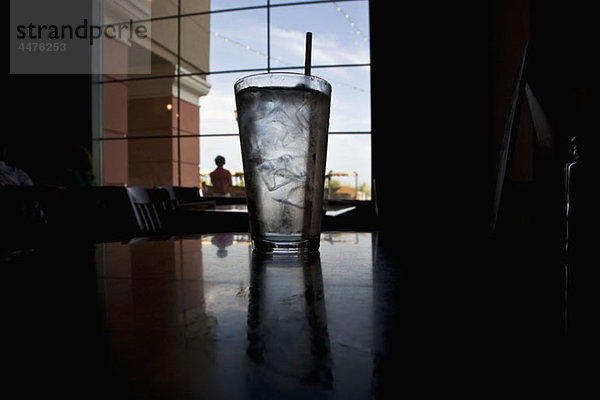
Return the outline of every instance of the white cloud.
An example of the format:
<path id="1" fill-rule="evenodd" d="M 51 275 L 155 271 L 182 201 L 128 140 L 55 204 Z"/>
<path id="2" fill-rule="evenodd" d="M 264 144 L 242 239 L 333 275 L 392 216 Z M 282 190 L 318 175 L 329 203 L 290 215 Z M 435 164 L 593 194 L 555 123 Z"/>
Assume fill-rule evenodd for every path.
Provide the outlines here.
<path id="1" fill-rule="evenodd" d="M 204 133 L 234 133 L 238 130 L 235 118 L 235 102 L 233 94 L 233 90 L 225 91 L 218 88 L 214 88 L 207 96 L 201 98 L 200 117 L 201 131 Z"/>
<path id="2" fill-rule="evenodd" d="M 368 131 L 370 127 L 369 73 L 367 68 L 331 68 L 312 71 L 328 80 L 333 84 L 332 113 L 330 127 L 332 131 Z M 312 65 L 343 64 L 359 64 L 368 63 L 370 59 L 368 42 L 363 42 L 346 31 L 334 29 L 324 33 L 315 25 L 312 46 Z M 232 76 L 228 78 L 225 74 L 209 76 L 209 81 L 213 86 L 208 96 L 201 98 L 201 133 L 234 133 L 238 130 L 234 115 L 235 105 Z M 370 166 L 370 135 L 330 135 L 327 168 L 347 172 L 356 170 L 359 174 L 359 182 L 369 181 L 371 173 Z M 275 67 L 290 66 L 300 66 L 304 65 L 305 41 L 305 31 L 299 30 L 300 23 L 293 28 L 284 29 L 272 24 L 270 29 L 271 41 L 271 65 Z M 215 154 L 222 154 L 226 156 L 230 168 L 235 169 L 241 168 L 241 157 L 238 138 L 226 137 L 222 138 L 208 137 L 201 140 L 201 162 L 204 168 L 212 168 Z M 236 46 L 230 42 L 227 48 L 223 46 L 225 42 L 220 42 L 213 49 L 223 53 L 215 54 L 211 52 L 211 63 L 218 60 L 223 69 L 247 67 L 246 63 L 252 55 L 242 46 Z M 228 20 L 227 30 L 223 30 L 224 34 L 241 43 L 247 44 L 266 52 L 266 47 L 248 36 L 249 32 L 253 32 L 252 37 L 267 37 L 252 29 L 264 29 L 264 21 L 238 23 Z M 216 23 L 212 29 L 218 28 Z"/>
<path id="3" fill-rule="evenodd" d="M 339 40 L 337 36 L 329 34 L 317 36 L 313 35 L 312 48 L 312 64 L 352 64 L 368 62 L 370 56 L 368 46 L 364 45 L 350 47 Z M 305 32 L 272 27 L 271 32 L 272 53 L 273 57 L 279 58 L 285 63 L 293 65 L 302 65 L 305 53 Z"/>

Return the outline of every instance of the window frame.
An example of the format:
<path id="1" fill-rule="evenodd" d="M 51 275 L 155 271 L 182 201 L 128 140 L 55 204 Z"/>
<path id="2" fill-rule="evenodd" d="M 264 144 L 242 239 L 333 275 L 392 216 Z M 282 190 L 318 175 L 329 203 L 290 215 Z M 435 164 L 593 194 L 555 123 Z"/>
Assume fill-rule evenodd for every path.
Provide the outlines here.
<path id="1" fill-rule="evenodd" d="M 92 94 L 92 120 L 93 128 L 92 149 L 94 156 L 94 172 L 99 181 L 103 183 L 103 143 L 113 141 L 129 141 L 149 139 L 177 139 L 178 171 L 178 184 L 181 185 L 181 139 L 198 137 L 201 142 L 203 137 L 226 137 L 239 136 L 239 132 L 221 133 L 199 131 L 198 135 L 182 133 L 179 119 L 177 119 L 176 134 L 151 136 L 121 137 L 104 137 L 103 122 L 103 110 L 102 85 L 145 80 L 172 78 L 176 83 L 176 93 L 177 109 L 181 109 L 181 78 L 196 76 L 206 77 L 212 75 L 238 73 L 248 74 L 283 71 L 304 71 L 304 65 L 297 65 L 281 67 L 271 67 L 271 9 L 285 7 L 299 7 L 307 5 L 356 2 L 369 3 L 369 0 L 338 0 L 333 2 L 329 0 L 297 1 L 283 2 L 274 4 L 269 0 L 261 4 L 186 13 L 182 13 L 181 4 L 183 0 L 177 0 L 177 14 L 141 19 L 132 22 L 149 22 L 175 20 L 177 25 L 177 67 L 174 74 L 146 76 L 142 77 L 132 76 L 120 79 L 113 79 L 102 74 L 97 66 L 101 64 L 102 56 L 101 47 L 97 48 L 100 52 L 93 55 L 95 67 Z M 266 64 L 264 68 L 246 68 L 208 71 L 182 72 L 181 67 L 181 23 L 182 19 L 196 16 L 245 11 L 262 9 L 266 11 L 266 23 L 267 27 L 266 42 Z M 371 69 L 371 60 L 367 63 L 335 64 L 311 65 L 312 71 L 340 68 L 366 67 Z M 372 129 L 361 131 L 329 131 L 328 135 L 372 135 Z M 373 163 L 371 155 L 371 173 L 369 185 L 373 191 Z M 361 203 L 374 202 L 374 197 L 367 200 L 355 200 Z M 102 15 L 101 9 L 95 15 Z"/>

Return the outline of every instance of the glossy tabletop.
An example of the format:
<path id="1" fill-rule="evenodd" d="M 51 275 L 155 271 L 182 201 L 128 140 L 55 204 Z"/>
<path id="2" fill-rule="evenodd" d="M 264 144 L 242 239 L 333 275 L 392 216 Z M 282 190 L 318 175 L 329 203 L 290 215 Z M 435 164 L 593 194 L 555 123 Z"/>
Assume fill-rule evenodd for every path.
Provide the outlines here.
<path id="1" fill-rule="evenodd" d="M 377 330 L 374 318 L 372 233 L 323 233 L 320 253 L 308 256 L 261 256 L 252 254 L 248 234 L 222 233 L 160 241 L 145 241 L 127 244 L 115 243 L 98 244 L 95 250 L 98 292 L 105 319 L 105 329 L 110 354 L 113 384 L 124 394 L 134 397 L 233 399 L 274 398 L 369 398 L 373 391 L 374 366 L 373 359 Z"/>
<path id="2" fill-rule="evenodd" d="M 524 295 L 526 271 L 497 263 L 466 248 L 445 246 L 442 239 L 423 241 L 401 235 L 400 230 L 389 232 L 322 232 L 320 252 L 311 256 L 291 257 L 258 256 L 252 253 L 248 233 L 217 233 L 156 239 L 141 238 L 127 242 L 89 243 L 85 239 L 57 237 L 2 258 L 6 317 L 4 344 L 7 351 L 8 381 L 22 397 L 46 397 L 53 394 L 66 399 L 360 399 L 436 398 L 469 393 L 480 399 L 501 391 L 508 399 L 523 393 L 524 383 L 537 392 L 564 382 L 564 365 L 574 371 L 576 363 L 562 363 L 551 325 L 543 323 L 547 296 Z"/>

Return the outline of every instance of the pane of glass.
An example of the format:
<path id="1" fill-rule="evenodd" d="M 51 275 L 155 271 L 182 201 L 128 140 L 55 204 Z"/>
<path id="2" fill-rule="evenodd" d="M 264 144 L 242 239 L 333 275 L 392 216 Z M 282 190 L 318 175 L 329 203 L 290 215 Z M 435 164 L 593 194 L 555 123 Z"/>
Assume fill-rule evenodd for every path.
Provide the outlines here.
<path id="1" fill-rule="evenodd" d="M 200 168 L 201 178 L 203 185 L 203 195 L 208 196 L 212 195 L 212 185 L 209 174 L 212 171 L 216 168 L 215 158 L 218 155 L 224 156 L 226 162 L 224 168 L 230 171 L 233 176 L 233 188 L 230 194 L 234 197 L 245 197 L 243 178 L 243 171 L 239 137 L 235 136 L 212 136 L 210 137 L 200 137 Z"/>
<path id="2" fill-rule="evenodd" d="M 135 32 L 136 26 L 145 29 L 138 34 L 128 35 L 130 23 L 126 24 L 121 34 L 117 33 L 120 25 L 115 25 L 113 30 L 115 37 L 114 39 L 103 37 L 102 69 L 105 81 L 132 78 L 136 79 L 157 76 L 172 75 L 176 73 L 177 57 L 177 19 L 171 17 L 170 19 L 151 21 L 131 25 Z M 202 59 L 207 66 L 209 55 L 201 53 L 193 60 L 199 65 Z M 208 38 L 203 42 L 197 38 L 199 46 L 203 43 L 208 47 Z"/>
<path id="3" fill-rule="evenodd" d="M 371 200 L 371 139 L 369 134 L 356 134 L 354 135 L 330 135 L 329 139 L 326 172 L 330 174 L 331 189 L 329 193 L 329 199 L 340 199 Z M 241 186 L 234 189 L 235 194 L 243 195 L 243 170 L 238 136 L 232 136 L 220 137 L 200 137 L 200 172 L 204 190 L 204 195 L 210 195 L 211 184 L 209 173 L 216 167 L 214 160 L 217 155 L 223 155 L 227 161 L 225 167 L 234 175 L 234 186 Z"/>
<path id="4" fill-rule="evenodd" d="M 141 139 L 128 141 L 128 185 L 132 186 L 141 185 L 150 187 L 157 186 L 163 186 L 176 183 L 177 166 L 174 159 L 176 140 L 164 138 L 158 139 Z"/>
<path id="5" fill-rule="evenodd" d="M 211 86 L 208 94 L 200 99 L 200 125 L 202 134 L 225 134 L 238 133 L 238 127 L 235 114 L 236 108 L 233 87 L 234 83 L 239 79 L 249 74 L 247 73 L 233 73 L 231 74 L 217 74 L 208 76 L 207 81 Z"/>
<path id="6" fill-rule="evenodd" d="M 207 72 L 209 68 L 210 43 L 213 39 L 210 32 L 210 15 L 206 14 L 186 17 L 181 17 L 181 73 Z"/>
<path id="7" fill-rule="evenodd" d="M 193 84 L 202 85 L 197 82 L 187 82 L 194 77 L 181 77 L 181 97 L 179 102 L 177 96 L 177 80 L 173 77 L 158 79 L 149 79 L 107 83 L 102 84 L 103 98 L 103 127 L 102 138 L 107 139 L 94 144 L 103 147 L 104 185 L 141 185 L 160 186 L 168 184 L 179 184 L 179 172 L 181 168 L 181 183 L 198 185 L 199 146 L 197 137 L 186 137 L 199 134 L 199 98 L 201 94 Z M 177 139 L 178 133 L 184 136 L 178 143 Z"/>
<path id="8" fill-rule="evenodd" d="M 103 109 L 103 136 L 108 138 L 121 137 L 160 136 L 171 135 L 173 127 L 176 126 L 176 119 L 174 122 L 173 107 L 176 102 L 173 92 L 174 77 L 159 79 L 149 79 L 120 82 L 102 83 Z"/>
<path id="9" fill-rule="evenodd" d="M 151 10 L 151 17 L 154 18 L 164 17 L 171 16 L 176 16 L 178 6 L 177 1 L 169 0 L 153 0 L 149 1 L 146 1 L 147 5 Z M 117 0 L 111 0 L 114 1 L 119 1 Z"/>
<path id="10" fill-rule="evenodd" d="M 177 185 L 189 187 L 200 187 L 199 163 L 200 161 L 200 137 L 181 137 L 179 141 L 179 147 L 175 153 L 174 151 L 174 160 L 181 160 L 179 165 L 181 176 L 181 180 L 176 182 Z M 177 172 L 179 175 L 179 170 Z"/>
<path id="11" fill-rule="evenodd" d="M 151 139 L 138 139 L 102 140 L 99 144 L 103 146 L 103 185 L 126 185 L 133 186 L 140 185 L 150 187 L 177 184 L 177 144 L 176 138 L 153 138 Z"/>
<path id="12" fill-rule="evenodd" d="M 208 87 L 205 81 L 200 76 L 183 76 L 178 89 L 176 77 L 157 79 L 134 80 L 121 82 L 105 82 L 101 87 L 103 95 L 103 136 L 110 138 L 119 137 L 162 136 L 176 134 L 179 128 L 181 135 L 197 135 L 199 131 L 199 99 L 208 92 Z M 180 102 L 176 99 L 179 92 Z"/>
<path id="13" fill-rule="evenodd" d="M 243 7 L 255 6 L 266 5 L 267 2 L 264 0 L 211 0 L 210 3 L 211 10 L 220 10 L 236 8 Z M 194 0 L 183 0 L 186 1 L 196 1 Z"/>
<path id="14" fill-rule="evenodd" d="M 111 83 L 105 83 L 100 85 L 100 89 L 103 103 L 102 110 L 102 131 L 99 136 L 112 139 L 117 138 L 123 138 L 127 136 L 128 126 L 128 87 L 127 82 L 115 82 Z"/>
<path id="15" fill-rule="evenodd" d="M 192 13 L 205 12 L 210 11 L 212 4 L 216 0 L 181 0 L 181 14 L 184 15 L 188 13 Z M 171 0 L 177 6 L 177 1 Z M 155 0 L 151 0 L 154 2 Z"/>
<path id="16" fill-rule="evenodd" d="M 174 20 L 166 21 L 156 24 L 149 20 L 153 17 L 151 2 L 136 2 L 136 7 L 125 7 L 116 0 L 104 0 L 102 4 L 103 8 L 103 28 L 99 39 L 102 43 L 102 61 L 98 68 L 102 67 L 102 71 L 108 78 L 119 79 L 127 78 L 127 74 L 151 73 L 151 52 L 153 39 L 152 28 L 155 27 L 157 38 L 164 35 L 160 31 L 169 30 L 176 26 Z"/>
<path id="17" fill-rule="evenodd" d="M 349 2 L 343 3 L 341 8 L 332 3 L 283 7 L 275 7 L 271 9 L 271 67 L 304 66 L 305 40 L 305 35 L 307 31 L 313 32 L 312 45 L 312 65 L 353 64 L 370 62 L 370 55 L 368 35 L 368 2 Z"/>
<path id="18" fill-rule="evenodd" d="M 312 74 L 326 79 L 332 85 L 331 106 L 330 123 L 329 132 L 354 132 L 361 131 L 363 132 L 371 130 L 370 95 L 370 67 L 342 67 L 338 68 L 333 68 L 313 69 Z"/>
<path id="19" fill-rule="evenodd" d="M 179 185 L 191 187 L 199 187 L 200 183 L 199 166 L 199 137 L 168 137 L 141 139 L 105 140 L 99 142 L 103 147 L 103 172 L 104 180 L 103 185 L 126 185 L 131 186 L 140 185 L 149 187 L 171 185 Z"/>
<path id="20" fill-rule="evenodd" d="M 218 13 L 210 15 L 210 72 L 241 69 L 266 68 L 267 62 L 266 9 Z"/>
<path id="21" fill-rule="evenodd" d="M 214 157 L 221 154 L 227 159 L 226 166 L 234 175 L 234 195 L 244 196 L 241 154 L 238 136 L 224 136 L 188 137 L 199 134 L 216 135 L 238 133 L 233 85 L 239 78 L 260 71 L 204 74 L 208 70 L 215 72 L 239 69 L 261 69 L 267 67 L 266 9 L 216 13 L 212 15 L 193 15 L 181 18 L 181 72 L 187 76 L 154 79 L 155 76 L 175 75 L 177 62 L 177 18 L 149 21 L 152 43 L 149 61 L 141 56 L 149 53 L 143 41 L 131 40 L 128 44 L 115 40 L 105 45 L 104 65 L 118 66 L 117 70 L 125 70 L 126 74 L 108 73 L 105 80 L 135 78 L 122 82 L 104 83 L 101 88 L 103 98 L 102 137 L 108 139 L 94 142 L 103 149 L 103 166 L 104 184 L 159 186 L 168 184 L 199 185 L 202 177 L 210 186 L 210 179 L 206 174 L 215 168 Z M 368 33 L 368 2 L 334 2 L 326 4 L 276 7 L 271 9 L 271 67 L 303 66 L 305 31 L 313 31 L 313 65 L 361 63 L 369 63 L 369 46 L 367 36 L 361 29 Z M 333 86 L 330 132 L 370 131 L 370 67 L 337 67 L 333 68 L 314 68 L 312 73 L 328 80 Z M 341 191 L 329 192 L 331 196 L 370 199 L 370 135 L 330 135 L 327 169 L 339 173 L 331 178 L 333 186 L 349 187 Z M 210 4 L 212 11 L 266 4 L 264 0 L 235 1 L 231 0 L 182 0 L 182 13 L 204 12 Z M 169 0 L 153 0 L 151 9 L 139 15 L 131 15 L 131 19 L 176 15 L 176 3 Z M 150 64 L 151 72 L 143 72 L 146 62 Z M 272 0 L 272 4 L 283 4 L 286 0 Z"/>
<path id="22" fill-rule="evenodd" d="M 178 135 L 186 136 L 199 134 L 200 122 L 200 98 L 208 93 L 209 87 L 203 76 L 193 75 L 191 76 L 184 76 L 174 79 L 173 89 L 172 104 L 166 106 L 171 108 L 172 126 L 173 135 Z M 176 82 L 180 82 L 179 86 Z"/>
<path id="23" fill-rule="evenodd" d="M 104 140 L 93 143 L 94 145 L 102 147 L 102 175 L 103 179 L 101 183 L 97 178 L 97 184 L 107 186 L 123 186 L 128 184 L 128 140 Z"/>
<path id="24" fill-rule="evenodd" d="M 315 0 L 271 0 L 271 2 L 270 2 L 272 5 L 277 4 L 298 3 L 299 2 L 310 2 Z"/>
<path id="25" fill-rule="evenodd" d="M 336 199 L 367 200 L 371 200 L 371 136 L 367 134 L 341 135 L 329 135 L 325 185 L 326 185 L 326 198 L 333 200 Z"/>
<path id="26" fill-rule="evenodd" d="M 152 40 L 151 51 L 151 67 L 152 65 L 151 75 L 167 75 L 174 74 L 177 63 L 177 34 L 178 22 L 176 18 L 151 21 L 151 36 Z"/>

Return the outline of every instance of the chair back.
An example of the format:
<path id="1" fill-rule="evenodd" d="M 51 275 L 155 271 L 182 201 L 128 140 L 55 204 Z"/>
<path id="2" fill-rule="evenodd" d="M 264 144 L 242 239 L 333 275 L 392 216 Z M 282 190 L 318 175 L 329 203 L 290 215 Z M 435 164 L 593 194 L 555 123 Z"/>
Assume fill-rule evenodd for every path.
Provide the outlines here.
<path id="1" fill-rule="evenodd" d="M 70 226 L 80 228 L 80 232 L 84 231 L 96 241 L 125 240 L 136 235 L 138 231 L 138 225 L 136 215 L 126 187 L 120 186 L 100 186 L 70 190 L 67 198 L 71 200 L 64 205 L 70 208 L 65 213 L 72 219 Z"/>
<path id="2" fill-rule="evenodd" d="M 168 192 L 170 200 L 171 208 L 171 209 L 175 210 L 177 208 L 178 202 L 176 193 L 175 186 L 171 185 L 166 185 L 168 186 L 162 186 L 156 187 L 160 189 L 164 189 Z"/>
<path id="3" fill-rule="evenodd" d="M 127 187 L 127 191 L 131 200 L 138 225 L 141 234 L 146 235 L 152 235 L 162 232 L 165 228 L 166 219 L 169 213 L 172 209 L 171 199 L 168 191 L 164 188 L 148 188 L 141 186 Z"/>
<path id="4" fill-rule="evenodd" d="M 178 204 L 194 203 L 201 202 L 202 200 L 199 187 L 194 187 L 174 186 L 173 190 Z"/>

